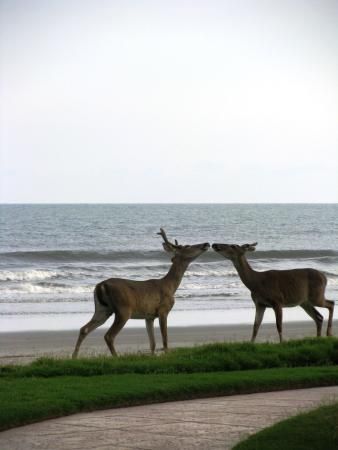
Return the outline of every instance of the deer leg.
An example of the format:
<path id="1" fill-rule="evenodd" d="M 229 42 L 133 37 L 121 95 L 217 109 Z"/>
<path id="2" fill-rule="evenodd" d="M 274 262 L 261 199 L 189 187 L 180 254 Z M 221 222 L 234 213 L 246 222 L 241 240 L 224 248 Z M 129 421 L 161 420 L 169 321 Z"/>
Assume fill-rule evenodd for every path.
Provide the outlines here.
<path id="1" fill-rule="evenodd" d="M 256 311 L 255 318 L 252 335 L 251 342 L 254 342 L 257 335 L 258 331 L 263 319 L 264 313 L 266 308 L 265 306 L 260 304 L 256 304 Z"/>
<path id="2" fill-rule="evenodd" d="M 167 314 L 162 314 L 160 315 L 159 316 L 159 321 L 162 338 L 163 345 L 163 349 L 166 353 L 168 350 L 168 346 L 167 327 Z"/>
<path id="3" fill-rule="evenodd" d="M 315 321 L 317 329 L 317 337 L 320 337 L 321 335 L 322 326 L 323 322 L 323 317 L 315 308 L 312 304 L 308 303 L 303 303 L 305 304 L 300 305 L 309 316 Z"/>
<path id="4" fill-rule="evenodd" d="M 78 338 L 72 357 L 74 359 L 77 357 L 80 347 L 83 341 L 88 334 L 97 328 L 105 322 L 111 314 L 105 313 L 106 314 L 101 314 L 101 317 L 94 314 L 93 318 L 85 325 L 80 329 L 80 332 Z"/>
<path id="5" fill-rule="evenodd" d="M 147 319 L 145 320 L 146 324 L 146 327 L 149 339 L 150 345 L 150 349 L 152 354 L 154 354 L 155 349 L 156 345 L 154 333 L 154 319 Z"/>
<path id="6" fill-rule="evenodd" d="M 323 306 L 327 308 L 328 308 L 329 312 L 328 324 L 327 329 L 327 336 L 332 336 L 332 324 L 334 309 L 334 302 L 326 299 Z"/>
<path id="7" fill-rule="evenodd" d="M 122 329 L 130 317 L 129 315 L 125 315 L 123 316 L 118 313 L 115 313 L 115 318 L 113 324 L 107 332 L 104 337 L 105 340 L 108 347 L 110 351 L 113 356 L 117 356 L 117 354 L 114 345 L 114 340 L 117 335 Z"/>
<path id="8" fill-rule="evenodd" d="M 276 319 L 276 323 L 277 329 L 279 336 L 280 343 L 282 343 L 283 339 L 282 334 L 282 306 L 278 304 L 275 304 L 273 307 L 275 313 Z"/>

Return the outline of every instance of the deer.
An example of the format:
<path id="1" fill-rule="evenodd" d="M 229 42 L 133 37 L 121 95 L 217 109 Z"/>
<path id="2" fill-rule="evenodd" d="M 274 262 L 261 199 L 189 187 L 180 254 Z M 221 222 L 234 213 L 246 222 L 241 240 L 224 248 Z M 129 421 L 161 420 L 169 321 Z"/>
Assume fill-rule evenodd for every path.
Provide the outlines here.
<path id="1" fill-rule="evenodd" d="M 283 342 L 282 329 L 282 308 L 287 307 L 300 306 L 314 320 L 317 330 L 317 336 L 320 337 L 323 323 L 323 316 L 317 311 L 315 307 L 323 307 L 329 309 L 329 314 L 327 330 L 327 336 L 332 336 L 332 324 L 334 308 L 334 302 L 325 298 L 325 290 L 327 282 L 326 276 L 321 272 L 312 268 L 306 268 L 283 270 L 256 271 L 252 269 L 246 258 L 246 253 L 255 251 L 258 242 L 252 244 L 236 245 L 214 243 L 212 246 L 213 250 L 227 259 L 231 260 L 245 286 L 251 291 L 251 297 L 255 305 L 256 310 L 251 342 L 255 341 L 258 331 L 263 319 L 264 313 L 267 307 L 273 309 L 276 317 L 276 325 L 279 336 L 279 341 Z"/>
<path id="2" fill-rule="evenodd" d="M 149 340 L 151 353 L 154 354 L 156 345 L 154 333 L 154 320 L 158 317 L 160 326 L 164 352 L 168 352 L 167 317 L 175 302 L 174 295 L 180 284 L 186 270 L 191 262 L 209 249 L 210 243 L 205 243 L 190 245 L 179 245 L 176 239 L 174 244 L 169 241 L 164 230 L 160 228 L 159 234 L 163 239 L 163 249 L 172 255 L 171 266 L 168 272 L 163 278 L 140 281 L 116 278 L 111 278 L 97 284 L 94 290 L 94 301 L 95 311 L 91 320 L 80 329 L 78 339 L 72 356 L 74 360 L 78 355 L 81 344 L 87 335 L 104 323 L 113 314 L 115 315 L 113 323 L 104 336 L 105 341 L 112 355 L 117 356 L 114 344 L 115 338 L 125 325 L 129 319 L 144 319 Z"/>

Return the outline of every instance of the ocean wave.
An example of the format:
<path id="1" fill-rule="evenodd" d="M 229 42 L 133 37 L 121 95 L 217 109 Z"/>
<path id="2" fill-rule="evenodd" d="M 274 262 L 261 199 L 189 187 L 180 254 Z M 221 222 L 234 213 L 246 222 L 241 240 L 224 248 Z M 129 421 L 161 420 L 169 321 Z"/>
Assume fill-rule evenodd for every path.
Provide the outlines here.
<path id="1" fill-rule="evenodd" d="M 46 250 L 42 251 L 20 251 L 0 253 L 0 258 L 4 261 L 20 261 L 35 262 L 39 261 L 44 262 L 102 262 L 111 261 L 109 262 L 130 261 L 143 261 L 147 259 L 164 260 L 168 260 L 169 259 L 166 253 L 158 251 L 110 251 L 64 250 Z"/>
<path id="2" fill-rule="evenodd" d="M 227 270 L 229 271 L 224 270 L 224 267 L 219 267 L 219 270 L 211 269 L 209 269 L 206 265 L 205 270 L 198 270 L 200 271 L 193 270 L 189 270 L 185 273 L 184 277 L 186 278 L 201 277 L 232 277 L 237 277 L 238 273 L 234 270 Z"/>
<path id="3" fill-rule="evenodd" d="M 1 295 L 10 295 L 17 301 L 19 300 L 12 295 L 16 294 L 53 294 L 51 295 L 60 294 L 86 294 L 94 292 L 94 285 L 71 285 L 64 283 L 42 282 L 37 283 L 17 283 L 0 290 Z M 232 292 L 223 292 L 223 288 L 231 289 L 239 287 L 236 283 L 223 283 L 225 284 L 215 286 L 197 285 L 187 285 L 176 292 L 176 298 L 210 297 L 216 297 L 223 296 L 227 297 L 235 294 Z M 222 289 L 222 292 L 218 292 L 218 289 Z"/>
<path id="4" fill-rule="evenodd" d="M 82 250 L 46 250 L 42 251 L 20 251 L 0 253 L 0 258 L 3 262 L 50 262 L 110 262 L 114 263 L 131 261 L 143 263 L 145 261 L 150 260 L 170 262 L 170 257 L 164 251 L 142 250 L 138 251 L 132 250 L 121 251 L 105 250 L 100 251 Z M 274 250 L 258 251 L 250 253 L 250 259 L 311 259 L 334 258 L 338 258 L 338 251 L 326 249 L 319 249 L 313 250 L 300 249 L 296 250 Z M 199 261 L 217 262 L 222 260 L 215 252 L 210 251 L 200 256 Z"/>
<path id="5" fill-rule="evenodd" d="M 7 316 L 11 317 L 22 316 L 38 316 L 40 317 L 52 315 L 52 316 L 57 315 L 75 315 L 88 314 L 88 312 L 86 311 L 80 311 L 74 310 L 66 311 L 53 310 L 49 311 L 27 311 L 5 312 L 0 312 L 0 316 Z"/>
<path id="6" fill-rule="evenodd" d="M 21 283 L 8 288 L 1 289 L 1 295 L 16 294 L 24 294 L 22 293 L 31 294 L 81 294 L 86 293 L 93 292 L 95 286 L 72 286 L 64 284 L 54 283 L 40 283 L 36 284 L 28 283 Z"/>
<path id="7" fill-rule="evenodd" d="M 324 270 L 321 271 L 329 278 L 338 278 L 338 273 L 336 272 L 332 272 Z"/>
<path id="8" fill-rule="evenodd" d="M 30 301 L 15 305 L 10 304 L 10 310 L 6 304 L 5 309 L 0 311 L 0 317 L 31 316 L 38 316 L 42 317 L 50 315 L 61 315 L 68 316 L 76 314 L 79 315 L 85 314 L 90 316 L 93 312 L 93 304 L 91 303 L 68 302 L 66 304 L 58 300 L 46 303 L 44 302 L 39 303 Z M 175 311 L 197 311 L 226 310 L 235 308 L 237 309 L 248 308 L 253 309 L 252 300 L 246 299 L 248 300 L 228 298 L 210 299 L 207 303 L 204 298 L 198 299 L 189 300 L 177 299 L 175 306 Z"/>
<path id="9" fill-rule="evenodd" d="M 32 270 L 20 271 L 12 271 L 6 270 L 0 271 L 0 281 L 28 281 L 33 280 L 35 281 L 40 280 L 44 280 L 53 278 L 57 278 L 65 275 L 66 274 L 59 271 L 31 269 Z"/>
<path id="10" fill-rule="evenodd" d="M 238 296 L 238 292 L 225 292 L 211 293 L 210 291 L 202 292 L 187 292 L 177 291 L 175 298 L 178 299 L 182 300 L 182 299 L 186 300 L 195 299 L 193 300 L 200 299 L 204 299 L 208 298 L 211 301 L 216 298 L 220 299 Z"/>
<path id="11" fill-rule="evenodd" d="M 89 278 L 96 278 L 101 275 L 98 272 L 94 271 L 87 273 L 87 271 L 79 270 L 74 266 L 72 270 L 67 271 L 63 270 L 45 270 L 39 269 L 17 270 L 0 270 L 0 282 L 4 283 L 5 282 L 36 281 L 40 281 L 54 279 L 65 279 L 71 280 Z"/>
<path id="12" fill-rule="evenodd" d="M 6 285 L 7 283 L 22 282 L 41 282 L 53 280 L 79 282 L 80 284 L 84 280 L 93 280 L 93 285 L 102 280 L 109 278 L 120 278 L 144 280 L 151 278 L 162 278 L 167 272 L 164 267 L 155 265 L 151 267 L 151 271 L 149 266 L 127 267 L 117 269 L 110 267 L 108 271 L 106 266 L 99 266 L 94 270 L 84 270 L 86 268 L 74 266 L 67 266 L 69 270 L 65 270 L 65 265 L 60 268 L 54 269 L 0 270 L 0 285 Z M 218 278 L 237 278 L 238 274 L 236 270 L 232 268 L 228 268 L 223 264 L 216 268 L 215 265 L 203 264 L 192 265 L 185 274 L 184 279 L 198 278 L 203 279 L 209 277 L 213 279 Z M 330 271 L 323 270 L 323 273 L 330 279 L 338 277 L 338 273 Z"/>
<path id="13" fill-rule="evenodd" d="M 300 259 L 311 259 L 334 258 L 338 258 L 338 251 L 330 250 L 326 249 L 310 250 L 300 249 L 298 250 L 279 250 L 257 251 L 250 254 L 250 258 L 259 259 L 291 259 L 295 260 Z"/>
<path id="14" fill-rule="evenodd" d="M 88 302 L 92 305 L 94 305 L 93 296 L 89 295 L 81 296 L 82 297 L 69 295 L 58 296 L 48 295 L 49 294 L 42 296 L 23 295 L 17 296 L 4 297 L 0 297 L 0 304 L 9 304 L 14 307 L 16 305 L 25 305 L 34 304 L 32 305 L 41 304 L 49 304 L 53 303 L 62 304 L 70 304 L 70 305 L 79 303 L 84 304 L 88 304 Z M 25 294 L 31 294 L 30 292 Z"/>

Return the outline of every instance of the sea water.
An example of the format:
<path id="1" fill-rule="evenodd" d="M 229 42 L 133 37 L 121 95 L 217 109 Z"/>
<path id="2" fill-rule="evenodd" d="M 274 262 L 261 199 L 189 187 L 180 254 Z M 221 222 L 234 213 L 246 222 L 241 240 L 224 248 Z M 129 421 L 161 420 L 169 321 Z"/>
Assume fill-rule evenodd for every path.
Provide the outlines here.
<path id="1" fill-rule="evenodd" d="M 328 278 L 327 297 L 338 303 L 338 204 L 100 204 L 60 205 L 0 205 L 0 331 L 67 329 L 78 328 L 90 319 L 94 311 L 93 292 L 96 283 L 111 277 L 139 280 L 164 277 L 170 266 L 170 256 L 162 249 L 162 238 L 156 234 L 162 226 L 170 240 L 177 239 L 180 245 L 208 242 L 239 244 L 258 242 L 257 251 L 248 255 L 252 267 L 257 270 L 284 269 L 310 267 L 323 271 Z M 210 249 L 190 265 L 176 294 L 176 303 L 168 318 L 168 324 L 178 326 L 239 323 L 252 323 L 254 318 L 254 306 L 248 290 L 243 284 L 231 262 L 221 257 Z M 311 320 L 300 307 L 284 309 L 285 320 Z M 128 326 L 144 326 L 144 320 L 130 320 Z M 274 321 L 274 315 L 269 310 L 264 321 Z M 109 318 L 105 326 L 110 326 L 113 318 Z M 326 319 L 327 310 L 320 309 Z M 338 305 L 334 317 L 338 317 Z"/>

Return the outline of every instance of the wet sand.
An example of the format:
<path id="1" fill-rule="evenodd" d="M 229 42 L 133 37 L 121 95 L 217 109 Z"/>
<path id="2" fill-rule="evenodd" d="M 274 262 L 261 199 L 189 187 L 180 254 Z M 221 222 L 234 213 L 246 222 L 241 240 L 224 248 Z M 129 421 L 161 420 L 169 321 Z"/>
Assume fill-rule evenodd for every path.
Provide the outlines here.
<path id="1" fill-rule="evenodd" d="M 0 333 L 0 365 L 26 363 L 43 356 L 64 357 L 70 357 L 75 345 L 79 330 L 70 330 L 52 331 L 33 331 Z M 248 341 L 251 336 L 252 325 L 246 324 L 238 324 L 236 325 L 221 325 L 178 327 L 172 327 L 168 328 L 169 348 L 188 346 L 193 346 L 206 343 L 221 342 Z M 149 346 L 146 328 L 125 328 L 116 338 L 115 345 L 118 353 L 126 353 L 149 352 Z M 107 329 L 102 328 L 95 331 L 86 338 L 81 347 L 79 356 L 109 355 L 103 336 Z M 311 320 L 302 322 L 285 322 L 283 333 L 285 340 L 315 336 L 315 325 Z M 257 342 L 279 342 L 275 324 L 263 323 L 257 338 Z M 155 328 L 157 348 L 161 349 L 162 345 L 159 328 Z M 334 323 L 334 335 L 338 337 L 338 322 L 337 319 Z M 323 335 L 327 332 L 323 325 Z"/>

